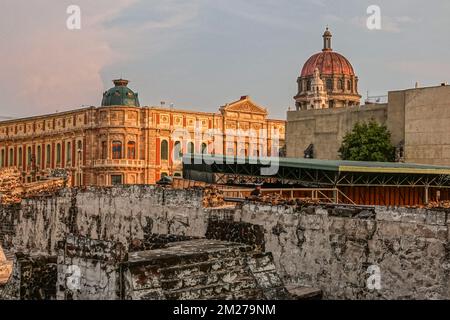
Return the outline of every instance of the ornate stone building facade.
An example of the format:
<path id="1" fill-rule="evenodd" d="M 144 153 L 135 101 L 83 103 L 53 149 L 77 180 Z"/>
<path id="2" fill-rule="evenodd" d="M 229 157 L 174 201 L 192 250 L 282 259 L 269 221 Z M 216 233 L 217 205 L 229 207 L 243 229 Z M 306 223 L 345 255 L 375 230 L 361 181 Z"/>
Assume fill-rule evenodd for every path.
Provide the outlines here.
<path id="1" fill-rule="evenodd" d="M 302 110 L 336 108 L 359 105 L 361 97 L 358 92 L 358 79 L 351 64 L 345 57 L 338 53 L 333 51 L 331 44 L 332 34 L 327 28 L 323 36 L 324 46 L 322 52 L 314 54 L 307 60 L 302 69 L 300 77 L 297 79 L 298 87 L 298 93 L 294 98 L 296 102 L 296 110 Z"/>
<path id="2" fill-rule="evenodd" d="M 114 81 L 115 86 L 104 93 L 101 107 L 91 107 L 53 114 L 0 122 L 0 167 L 17 167 L 22 171 L 24 181 L 29 182 L 44 178 L 50 171 L 59 168 L 68 170 L 72 176 L 72 184 L 77 185 L 148 184 L 153 184 L 164 175 L 182 176 L 181 157 L 183 153 L 213 152 L 219 154 L 250 156 L 264 155 L 279 151 L 284 145 L 285 120 L 267 120 L 267 110 L 257 105 L 247 96 L 224 106 L 216 113 L 198 112 L 159 107 L 140 107 L 138 95 L 128 88 L 128 81 L 120 79 Z M 248 132 L 251 130 L 268 133 L 261 134 L 255 139 L 245 136 L 242 141 L 230 140 L 227 131 L 231 135 L 235 132 Z M 279 146 L 271 147 L 276 139 L 271 135 L 275 132 L 279 133 Z"/>

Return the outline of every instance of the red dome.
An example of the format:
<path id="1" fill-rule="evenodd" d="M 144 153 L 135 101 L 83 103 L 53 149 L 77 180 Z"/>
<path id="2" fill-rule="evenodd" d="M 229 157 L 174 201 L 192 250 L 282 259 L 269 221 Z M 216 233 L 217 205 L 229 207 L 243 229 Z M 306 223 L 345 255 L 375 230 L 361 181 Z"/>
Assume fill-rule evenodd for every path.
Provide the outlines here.
<path id="1" fill-rule="evenodd" d="M 304 65 L 301 73 L 301 77 L 313 76 L 315 68 L 319 68 L 320 74 L 335 74 L 342 75 L 355 76 L 353 68 L 349 61 L 343 56 L 338 53 L 331 51 L 323 51 L 312 56 L 308 59 Z"/>

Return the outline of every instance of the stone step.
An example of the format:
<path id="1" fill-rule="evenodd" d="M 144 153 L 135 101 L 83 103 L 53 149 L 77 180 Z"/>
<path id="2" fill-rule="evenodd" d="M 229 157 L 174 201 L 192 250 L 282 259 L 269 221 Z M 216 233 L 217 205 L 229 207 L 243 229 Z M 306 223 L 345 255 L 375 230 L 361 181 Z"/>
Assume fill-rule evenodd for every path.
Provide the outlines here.
<path id="1" fill-rule="evenodd" d="M 203 240 L 195 240 L 187 242 L 183 242 L 170 244 L 165 248 L 153 250 L 134 252 L 129 253 L 128 258 L 128 263 L 131 265 L 137 263 L 140 261 L 146 261 L 146 265 L 156 265 L 162 268 L 174 266 L 179 266 L 199 263 L 216 259 L 223 259 L 235 257 L 239 257 L 244 253 L 251 251 L 251 247 L 245 245 L 233 243 L 222 244 L 216 241 L 207 240 L 201 239 Z"/>
<path id="2" fill-rule="evenodd" d="M 174 280 L 181 279 L 185 279 L 185 277 L 190 276 L 201 275 L 207 273 L 211 273 L 222 270 L 241 270 L 246 264 L 246 257 L 231 257 L 233 258 L 215 259 L 209 260 L 204 262 L 188 264 L 189 265 L 177 265 L 168 267 L 160 268 L 158 272 L 163 280 L 166 279 L 170 279 Z"/>
<path id="3" fill-rule="evenodd" d="M 166 291 L 165 295 L 168 300 L 197 300 L 210 299 L 216 296 L 229 296 L 235 294 L 240 291 L 249 289 L 258 290 L 258 289 L 254 280 L 255 279 L 242 277 L 238 279 L 232 283 L 227 283 L 207 285 L 184 288 L 183 289 Z"/>
<path id="4" fill-rule="evenodd" d="M 197 274 L 193 275 L 180 279 L 173 279 L 169 278 L 160 280 L 161 286 L 164 290 L 176 290 L 180 288 L 184 288 L 193 287 L 201 285 L 207 285 L 222 284 L 231 283 L 240 277 L 241 281 L 244 277 L 251 281 L 255 281 L 254 277 L 246 270 L 243 268 L 234 268 L 234 269 L 218 271 L 219 272 Z"/>

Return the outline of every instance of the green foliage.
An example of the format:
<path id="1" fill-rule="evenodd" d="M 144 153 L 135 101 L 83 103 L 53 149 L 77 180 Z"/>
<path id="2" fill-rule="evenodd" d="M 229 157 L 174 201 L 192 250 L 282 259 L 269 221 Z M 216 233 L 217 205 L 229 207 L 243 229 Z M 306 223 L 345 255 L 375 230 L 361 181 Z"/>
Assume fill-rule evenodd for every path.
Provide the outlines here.
<path id="1" fill-rule="evenodd" d="M 345 136 L 339 151 L 341 159 L 345 160 L 391 162 L 395 160 L 395 150 L 390 141 L 390 137 L 391 135 L 386 126 L 378 124 L 376 121 L 372 120 L 367 123 L 356 123 L 352 131 Z"/>

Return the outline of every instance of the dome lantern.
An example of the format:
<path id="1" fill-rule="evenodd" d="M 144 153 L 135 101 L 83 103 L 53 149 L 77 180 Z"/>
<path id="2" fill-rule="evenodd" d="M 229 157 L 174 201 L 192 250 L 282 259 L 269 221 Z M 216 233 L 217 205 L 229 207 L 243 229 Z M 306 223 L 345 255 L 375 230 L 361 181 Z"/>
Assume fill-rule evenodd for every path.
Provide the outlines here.
<path id="1" fill-rule="evenodd" d="M 326 30 L 323 35 L 324 46 L 322 51 L 332 51 L 331 41 L 332 37 L 332 35 L 327 25 Z"/>

